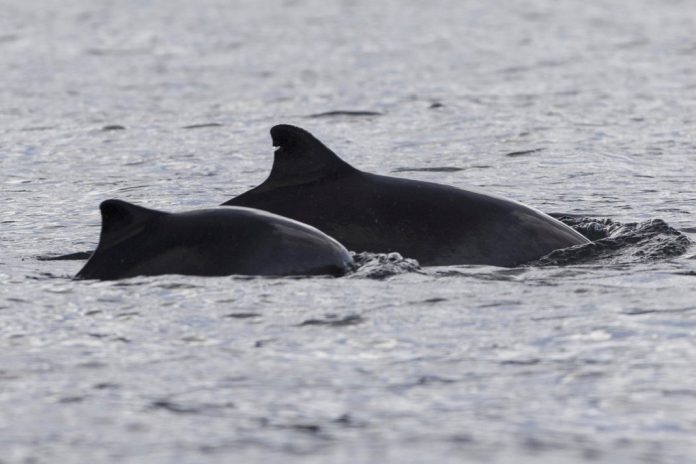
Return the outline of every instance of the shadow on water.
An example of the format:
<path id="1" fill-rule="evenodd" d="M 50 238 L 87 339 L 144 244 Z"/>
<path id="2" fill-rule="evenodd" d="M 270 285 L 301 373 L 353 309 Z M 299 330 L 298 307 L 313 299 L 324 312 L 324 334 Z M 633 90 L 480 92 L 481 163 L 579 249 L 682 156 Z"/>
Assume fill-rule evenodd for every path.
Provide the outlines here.
<path id="1" fill-rule="evenodd" d="M 43 255 L 37 256 L 36 260 L 43 261 L 50 261 L 73 260 L 85 260 L 90 258 L 93 252 L 94 251 L 84 251 L 82 252 L 77 252 L 61 255 Z"/>
<path id="2" fill-rule="evenodd" d="M 364 117 L 381 116 L 384 114 L 376 111 L 360 110 L 335 110 L 333 111 L 329 111 L 307 115 L 306 118 L 319 118 L 342 117 Z"/>

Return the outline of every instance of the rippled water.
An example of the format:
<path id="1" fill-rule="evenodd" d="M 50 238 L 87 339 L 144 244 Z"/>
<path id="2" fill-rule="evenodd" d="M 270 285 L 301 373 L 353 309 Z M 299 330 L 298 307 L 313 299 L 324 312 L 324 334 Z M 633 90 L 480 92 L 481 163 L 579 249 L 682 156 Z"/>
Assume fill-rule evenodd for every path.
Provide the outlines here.
<path id="1" fill-rule="evenodd" d="M 4 202 L 0 217 L 0 463 L 163 462 L 690 462 L 696 459 L 696 257 L 687 237 L 695 240 L 696 5 L 689 1 L 582 2 L 366 1 L 108 2 L 0 1 L 0 175 Z M 310 130 L 349 162 L 363 170 L 432 181 L 499 194 L 556 214 L 599 241 L 580 252 L 557 252 L 531 267 L 508 269 L 474 266 L 422 268 L 397 256 L 359 256 L 363 266 L 355 275 L 339 279 L 197 278 L 174 276 L 107 282 L 71 282 L 81 261 L 39 261 L 35 257 L 93 249 L 99 236 L 99 201 L 114 197 L 165 210 L 182 210 L 219 204 L 265 179 L 273 158 L 268 129 L 276 123 L 292 123 Z"/>

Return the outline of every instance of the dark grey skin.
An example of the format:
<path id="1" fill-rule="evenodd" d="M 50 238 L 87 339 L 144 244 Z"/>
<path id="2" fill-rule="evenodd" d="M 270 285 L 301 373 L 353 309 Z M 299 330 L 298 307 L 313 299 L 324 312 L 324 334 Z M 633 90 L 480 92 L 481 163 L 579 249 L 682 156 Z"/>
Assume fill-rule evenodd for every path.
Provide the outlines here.
<path id="1" fill-rule="evenodd" d="M 271 276 L 306 275 L 343 275 L 352 268 L 353 261 L 348 251 L 338 242 L 311 226 L 266 212 L 247 208 L 230 208 L 222 207 L 178 213 L 169 213 L 147 209 L 119 200 L 107 200 L 100 205 L 102 216 L 102 229 L 99 244 L 89 260 L 76 276 L 77 279 L 92 279 L 109 280 L 145 275 L 177 274 L 203 276 L 248 275 Z"/>
<path id="2" fill-rule="evenodd" d="M 363 172 L 349 165 L 307 131 L 290 125 L 279 125 L 271 128 L 271 136 L 276 150 L 270 175 L 261 185 L 228 201 L 223 205 L 252 207 L 288 217 L 314 226 L 335 238 L 352 251 L 389 252 L 396 251 L 406 257 L 415 258 L 425 266 L 471 264 L 512 267 L 533 261 L 557 249 L 589 243 L 585 237 L 559 221 L 537 210 L 511 200 L 434 183 L 384 176 Z"/>

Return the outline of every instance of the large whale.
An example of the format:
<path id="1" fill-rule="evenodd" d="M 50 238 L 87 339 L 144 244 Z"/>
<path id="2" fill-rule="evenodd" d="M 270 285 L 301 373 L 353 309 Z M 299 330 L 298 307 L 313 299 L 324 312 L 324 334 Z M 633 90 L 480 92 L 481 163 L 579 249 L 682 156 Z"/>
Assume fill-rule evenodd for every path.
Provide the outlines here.
<path id="1" fill-rule="evenodd" d="M 352 257 L 341 244 L 313 227 L 267 212 L 241 207 L 222 207 L 178 213 L 169 213 L 148 209 L 118 200 L 108 200 L 101 203 L 102 227 L 98 246 L 85 266 L 77 273 L 76 278 L 109 280 L 144 275 L 177 274 L 205 276 L 244 275 L 342 275 L 352 267 Z"/>
<path id="2" fill-rule="evenodd" d="M 306 130 L 289 125 L 277 125 L 270 130 L 275 151 L 271 173 L 262 184 L 228 201 L 224 205 L 256 208 L 291 218 L 314 226 L 336 239 L 352 251 L 389 252 L 396 251 L 406 257 L 415 258 L 423 265 L 478 264 L 511 267 L 534 261 L 554 250 L 589 243 L 585 237 L 559 221 L 535 209 L 508 199 L 434 183 L 378 175 L 360 171 L 344 161 Z"/>

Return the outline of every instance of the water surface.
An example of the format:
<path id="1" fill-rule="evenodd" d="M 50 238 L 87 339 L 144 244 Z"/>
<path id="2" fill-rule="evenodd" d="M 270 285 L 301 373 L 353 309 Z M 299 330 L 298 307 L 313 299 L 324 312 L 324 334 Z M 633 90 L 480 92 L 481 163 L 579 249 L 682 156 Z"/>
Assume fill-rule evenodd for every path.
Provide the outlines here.
<path id="1" fill-rule="evenodd" d="M 696 8 L 690 1 L 570 2 L 381 1 L 86 2 L 8 1 L 0 2 L 0 179 L 4 201 L 0 221 L 0 463 L 97 462 L 437 462 L 690 462 L 696 459 L 696 290 L 696 257 L 678 236 L 695 238 Z M 264 180 L 272 162 L 270 126 L 290 122 L 310 130 L 351 164 L 367 171 L 444 183 L 506 196 L 548 212 L 575 215 L 578 228 L 594 221 L 605 248 L 535 266 L 512 269 L 472 266 L 420 269 L 395 257 L 375 259 L 351 277 L 301 279 L 156 277 L 110 282 L 70 281 L 81 261 L 38 261 L 35 256 L 93 249 L 99 237 L 98 203 L 111 197 L 172 211 L 217 205 Z"/>

